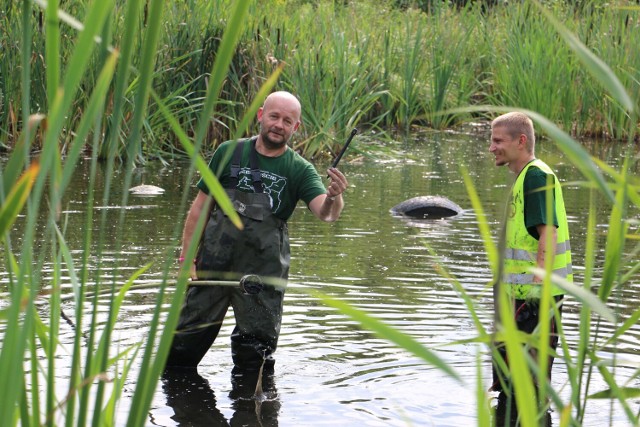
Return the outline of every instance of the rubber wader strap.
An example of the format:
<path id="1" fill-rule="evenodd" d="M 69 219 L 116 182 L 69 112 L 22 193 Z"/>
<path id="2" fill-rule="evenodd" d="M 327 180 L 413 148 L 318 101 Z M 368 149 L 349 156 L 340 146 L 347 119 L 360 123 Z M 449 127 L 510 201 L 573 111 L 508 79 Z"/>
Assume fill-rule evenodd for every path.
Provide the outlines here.
<path id="1" fill-rule="evenodd" d="M 252 181 L 255 193 L 263 193 L 263 187 L 261 177 L 261 172 L 259 168 L 258 161 L 257 152 L 255 148 L 256 139 L 251 139 L 250 162 Z M 236 189 L 239 182 L 239 175 L 241 168 L 241 160 L 245 141 L 240 141 L 236 146 L 232 159 L 231 167 L 230 186 L 231 189 Z"/>
<path id="2" fill-rule="evenodd" d="M 253 185 L 255 193 L 263 193 L 263 189 L 261 177 L 261 172 L 259 168 L 258 161 L 257 152 L 255 148 L 256 139 L 252 139 L 251 142 L 250 157 L 250 161 L 252 180 Z"/>
<path id="3" fill-rule="evenodd" d="M 232 159 L 230 177 L 230 189 L 236 189 L 239 181 L 238 178 L 240 170 L 240 165 L 244 143 L 246 141 L 241 141 L 237 143 Z"/>

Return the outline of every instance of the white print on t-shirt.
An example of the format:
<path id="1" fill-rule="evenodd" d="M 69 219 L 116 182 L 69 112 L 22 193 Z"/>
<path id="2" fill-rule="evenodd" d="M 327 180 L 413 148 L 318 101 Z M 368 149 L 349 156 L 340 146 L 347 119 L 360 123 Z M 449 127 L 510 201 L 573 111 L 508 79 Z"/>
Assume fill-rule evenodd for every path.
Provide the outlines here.
<path id="1" fill-rule="evenodd" d="M 270 196 L 272 212 L 277 212 L 282 202 L 282 195 L 287 183 L 287 178 L 269 172 L 261 171 L 261 177 L 263 184 L 264 192 Z M 242 191 L 253 192 L 254 190 L 250 168 L 241 168 L 239 175 L 238 189 Z"/>

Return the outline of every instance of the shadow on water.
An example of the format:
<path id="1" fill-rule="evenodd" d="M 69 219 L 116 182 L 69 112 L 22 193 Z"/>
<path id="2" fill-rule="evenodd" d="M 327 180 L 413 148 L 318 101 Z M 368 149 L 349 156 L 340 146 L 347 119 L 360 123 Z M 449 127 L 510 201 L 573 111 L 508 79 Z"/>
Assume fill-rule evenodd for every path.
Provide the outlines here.
<path id="1" fill-rule="evenodd" d="M 208 381 L 194 370 L 169 369 L 165 371 L 161 378 L 161 388 L 166 400 L 166 405 L 174 411 L 171 418 L 176 426 L 250 426 L 273 427 L 278 425 L 278 416 L 281 406 L 279 401 L 274 379 L 272 374 L 265 374 L 261 379 L 261 384 L 263 392 L 262 396 L 255 396 L 256 387 L 260 378 L 258 372 L 244 373 L 233 373 L 231 380 L 232 389 L 229 393 L 233 413 L 228 421 L 218 406 L 215 393 Z M 165 425 L 159 420 L 154 420 L 153 416 L 150 421 L 154 425 Z"/>

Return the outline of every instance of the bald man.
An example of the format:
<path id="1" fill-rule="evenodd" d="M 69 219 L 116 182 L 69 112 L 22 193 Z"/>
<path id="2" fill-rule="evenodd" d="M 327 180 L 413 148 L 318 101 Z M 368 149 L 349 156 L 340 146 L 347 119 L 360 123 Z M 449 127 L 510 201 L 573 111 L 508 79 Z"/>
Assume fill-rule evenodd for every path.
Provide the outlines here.
<path id="1" fill-rule="evenodd" d="M 261 129 L 258 135 L 238 143 L 228 141 L 220 145 L 209 164 L 211 171 L 217 175 L 244 224 L 243 230 L 238 230 L 215 204 L 205 183 L 201 179 L 197 185 L 199 191 L 186 217 L 183 234 L 180 261 L 184 261 L 199 218 L 205 214 L 209 219 L 201 237 L 195 263 L 191 268 L 191 278 L 195 280 L 221 280 L 251 274 L 266 278 L 287 279 L 290 260 L 290 251 L 287 224 L 299 200 L 303 200 L 314 215 L 322 221 L 331 222 L 338 220 L 344 205 L 342 194 L 349 185 L 344 175 L 334 167 L 327 171 L 330 181 L 326 189 L 321 177 L 313 166 L 290 148 L 287 144 L 301 123 L 301 107 L 297 98 L 290 93 L 282 91 L 270 94 L 256 115 Z M 216 338 L 229 306 L 233 307 L 235 326 L 231 336 L 231 345 L 234 373 L 257 372 L 264 365 L 265 372 L 272 372 L 282 316 L 284 288 L 266 285 L 259 293 L 247 293 L 238 287 L 222 286 L 192 286 L 188 289 L 166 366 L 170 368 L 196 368 Z"/>

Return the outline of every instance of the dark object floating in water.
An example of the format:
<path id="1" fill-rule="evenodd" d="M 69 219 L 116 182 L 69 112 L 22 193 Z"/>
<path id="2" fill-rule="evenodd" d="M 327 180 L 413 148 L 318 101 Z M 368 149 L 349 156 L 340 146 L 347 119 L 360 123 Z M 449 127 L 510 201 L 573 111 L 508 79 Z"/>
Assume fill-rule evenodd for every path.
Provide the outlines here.
<path id="1" fill-rule="evenodd" d="M 394 215 L 419 219 L 437 219 L 456 216 L 463 212 L 463 209 L 458 205 L 445 197 L 439 196 L 419 196 L 404 201 L 391 208 L 390 212 Z"/>

